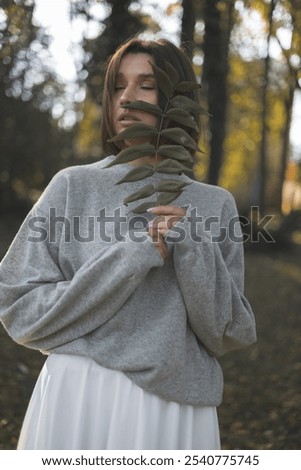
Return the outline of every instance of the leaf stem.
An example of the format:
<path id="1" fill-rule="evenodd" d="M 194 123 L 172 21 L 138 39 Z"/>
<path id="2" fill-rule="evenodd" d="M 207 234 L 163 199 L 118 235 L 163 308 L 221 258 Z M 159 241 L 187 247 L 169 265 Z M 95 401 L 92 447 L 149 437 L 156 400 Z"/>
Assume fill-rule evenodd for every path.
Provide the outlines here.
<path id="1" fill-rule="evenodd" d="M 164 119 L 165 114 L 168 108 L 170 102 L 170 98 L 168 98 L 168 99 L 160 119 L 160 123 L 158 129 L 158 133 L 156 142 L 155 147 L 156 152 L 155 154 L 154 173 L 155 174 L 157 173 L 158 163 L 158 152 L 161 135 Z M 158 192 L 157 187 L 158 189 L 158 184 L 159 183 L 155 182 L 156 194 L 156 204 L 158 204 Z"/>

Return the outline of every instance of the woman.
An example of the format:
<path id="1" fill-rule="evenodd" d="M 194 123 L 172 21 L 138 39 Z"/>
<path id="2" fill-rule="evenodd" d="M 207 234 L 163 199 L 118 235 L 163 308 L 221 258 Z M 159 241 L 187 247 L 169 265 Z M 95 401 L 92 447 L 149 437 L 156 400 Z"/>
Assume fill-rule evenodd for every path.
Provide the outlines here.
<path id="1" fill-rule="evenodd" d="M 230 233 L 238 214 L 232 197 L 226 190 L 193 181 L 186 175 L 177 175 L 178 180 L 190 183 L 172 205 L 154 207 L 144 216 L 150 221 L 144 232 L 137 230 L 132 205 L 124 207 L 123 200 L 134 189 L 139 189 L 143 182 L 117 184 L 133 165 L 153 163 L 153 157 L 144 157 L 129 163 L 109 167 L 120 147 L 107 140 L 137 122 L 157 126 L 157 118 L 147 112 L 123 108 L 125 104 L 139 100 L 161 105 L 164 99 L 158 89 L 151 62 L 166 71 L 166 59 L 176 68 L 180 81 L 195 80 L 191 63 L 179 49 L 166 40 L 148 41 L 134 39 L 119 48 L 109 62 L 104 86 L 102 135 L 105 148 L 112 153 L 101 162 L 64 169 L 55 176 L 24 222 L 0 267 L 1 320 L 11 337 L 18 343 L 48 355 L 29 404 L 19 439 L 18 449 L 219 449 L 220 441 L 216 408 L 222 401 L 223 379 L 217 357 L 228 351 L 250 344 L 256 340 L 253 312 L 243 294 L 243 245 Z M 189 97 L 197 101 L 196 92 L 188 92 Z M 138 142 L 126 141 L 121 146 L 126 147 Z M 174 237 L 168 237 L 170 228 L 175 230 Z M 199 137 L 190 131 L 196 143 Z"/>

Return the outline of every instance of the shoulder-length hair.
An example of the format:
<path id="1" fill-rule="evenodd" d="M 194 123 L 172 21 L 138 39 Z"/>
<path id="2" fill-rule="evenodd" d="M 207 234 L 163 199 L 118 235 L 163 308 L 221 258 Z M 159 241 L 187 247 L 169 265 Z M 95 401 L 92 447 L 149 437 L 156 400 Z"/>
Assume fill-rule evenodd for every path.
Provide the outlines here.
<path id="1" fill-rule="evenodd" d="M 115 143 L 108 142 L 108 140 L 114 136 L 113 117 L 113 103 L 116 79 L 122 58 L 129 53 L 148 53 L 153 59 L 155 64 L 166 72 L 166 61 L 173 65 L 177 72 L 179 81 L 189 81 L 196 82 L 195 74 L 191 62 L 182 50 L 166 39 L 148 40 L 136 38 L 131 39 L 119 47 L 109 60 L 107 66 L 104 82 L 102 106 L 103 106 L 101 128 L 101 137 L 104 151 L 108 154 L 115 154 L 120 151 L 120 147 Z M 178 93 L 187 96 L 199 104 L 199 91 L 195 90 L 190 92 Z M 186 128 L 184 129 L 192 136 L 197 144 L 199 137 L 199 132 Z M 158 102 L 162 110 L 164 109 L 166 100 L 159 90 Z M 197 123 L 199 117 L 195 115 Z"/>

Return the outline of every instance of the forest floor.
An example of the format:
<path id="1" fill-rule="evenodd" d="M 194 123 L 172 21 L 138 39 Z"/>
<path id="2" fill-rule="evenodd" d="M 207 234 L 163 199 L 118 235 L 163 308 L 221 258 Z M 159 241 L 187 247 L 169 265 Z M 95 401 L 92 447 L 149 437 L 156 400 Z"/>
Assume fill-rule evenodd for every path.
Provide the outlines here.
<path id="1" fill-rule="evenodd" d="M 301 334 L 301 245 L 294 244 L 286 248 L 271 248 L 246 250 L 246 295 L 253 308 L 257 323 L 258 343 L 249 347 L 223 356 L 220 361 L 224 371 L 225 387 L 223 403 L 218 409 L 223 449 L 238 450 L 276 449 L 281 450 L 301 449 Z M 0 449 L 15 449 L 23 417 L 36 379 L 45 359 L 41 354 L 16 345 L 0 325 L 1 354 L 0 359 Z M 18 221 L 12 218 L 5 221 L 0 221 L 0 259 L 18 226 Z"/>

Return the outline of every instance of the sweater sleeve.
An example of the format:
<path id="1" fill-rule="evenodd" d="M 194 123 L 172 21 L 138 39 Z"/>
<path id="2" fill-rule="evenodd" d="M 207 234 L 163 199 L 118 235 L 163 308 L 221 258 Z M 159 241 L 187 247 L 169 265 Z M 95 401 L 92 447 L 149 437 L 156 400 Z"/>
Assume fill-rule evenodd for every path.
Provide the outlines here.
<path id="1" fill-rule="evenodd" d="M 150 240 L 135 242 L 128 238 L 124 241 L 103 247 L 82 265 L 71 279 L 66 280 L 58 263 L 57 248 L 47 241 L 36 243 L 29 241 L 29 219 L 37 212 L 35 210 L 28 215 L 0 265 L 0 319 L 8 333 L 16 342 L 30 348 L 48 351 L 83 336 L 99 327 L 115 315 L 143 279 L 152 268 L 162 266 L 165 262 Z"/>
<path id="2" fill-rule="evenodd" d="M 256 341 L 255 319 L 251 307 L 243 294 L 244 284 L 244 259 L 240 228 L 238 222 L 238 217 L 236 206 L 233 197 L 227 192 L 227 198 L 223 206 L 219 229 L 220 235 L 218 242 L 216 234 L 205 231 L 203 226 L 201 241 L 193 240 L 190 235 L 189 216 L 184 220 L 185 232 L 189 235 L 182 241 L 174 244 L 174 263 L 177 276 L 186 307 L 189 323 L 196 336 L 211 354 L 218 356 L 227 352 L 252 343 Z"/>

